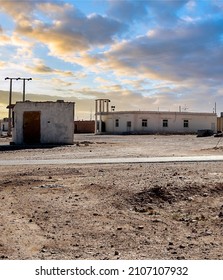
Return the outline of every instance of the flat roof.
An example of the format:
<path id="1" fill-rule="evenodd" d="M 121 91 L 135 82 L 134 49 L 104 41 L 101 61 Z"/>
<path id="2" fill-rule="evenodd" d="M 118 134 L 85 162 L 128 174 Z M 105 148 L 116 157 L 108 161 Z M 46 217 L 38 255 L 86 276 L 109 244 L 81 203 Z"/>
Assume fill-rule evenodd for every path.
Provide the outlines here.
<path id="1" fill-rule="evenodd" d="M 202 115 L 213 116 L 217 116 L 217 114 L 216 113 L 200 112 L 188 112 L 170 111 L 110 111 L 108 112 L 98 112 L 97 114 L 107 115 L 110 114 L 166 114 L 175 115 L 173 114 L 182 115 Z"/>

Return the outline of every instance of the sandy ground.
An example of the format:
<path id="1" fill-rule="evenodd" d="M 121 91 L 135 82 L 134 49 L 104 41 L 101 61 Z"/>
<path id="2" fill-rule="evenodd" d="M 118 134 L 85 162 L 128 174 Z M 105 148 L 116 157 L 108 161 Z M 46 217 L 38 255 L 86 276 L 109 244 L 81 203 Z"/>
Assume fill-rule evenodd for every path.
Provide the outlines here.
<path id="1" fill-rule="evenodd" d="M 198 163 L 114 164 L 31 166 L 1 166 L 0 174 L 0 259 L 6 259 L 157 259 L 223 259 L 223 162 Z M 27 149 L 8 151 L 2 148 L 11 140 L 6 138 L 0 139 L 0 159 L 33 159 L 60 158 L 137 157 L 203 155 L 223 155 L 223 141 L 213 137 L 198 138 L 194 135 L 170 136 L 151 135 L 147 136 L 111 136 L 75 135 L 75 145 L 40 149 Z"/>

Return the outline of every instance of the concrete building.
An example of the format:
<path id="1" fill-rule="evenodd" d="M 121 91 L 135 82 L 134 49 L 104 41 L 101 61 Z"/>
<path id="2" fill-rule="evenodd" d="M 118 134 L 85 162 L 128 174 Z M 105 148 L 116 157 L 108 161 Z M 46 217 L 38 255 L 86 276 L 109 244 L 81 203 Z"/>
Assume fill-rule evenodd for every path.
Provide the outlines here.
<path id="1" fill-rule="evenodd" d="M 6 136 L 8 131 L 8 122 L 9 124 L 8 118 L 2 118 L 4 119 L 0 120 L 0 136 Z"/>
<path id="2" fill-rule="evenodd" d="M 95 131 L 95 121 L 89 120 L 83 120 L 79 121 L 75 121 L 74 124 L 74 133 L 94 133 Z"/>
<path id="3" fill-rule="evenodd" d="M 172 133 L 179 133 L 186 134 L 195 133 L 199 130 L 205 129 L 212 130 L 215 132 L 217 131 L 217 115 L 214 113 L 205 113 L 185 112 L 145 111 L 109 111 L 109 105 L 110 100 L 106 99 L 97 99 L 95 107 L 96 111 L 95 116 L 95 124 L 96 122 L 95 130 L 98 134 L 102 133 L 113 134 L 135 134 L 150 134 L 159 133 L 163 134 Z"/>
<path id="4" fill-rule="evenodd" d="M 32 102 L 28 101 L 22 102 L 17 102 L 13 109 L 13 117 L 12 138 L 12 142 L 16 144 L 73 144 L 74 128 L 74 102 L 64 102 L 63 100 L 59 100 L 56 102 Z"/>
<path id="5" fill-rule="evenodd" d="M 222 111 L 220 117 L 217 118 L 217 130 L 221 132 L 223 132 L 223 113 Z"/>

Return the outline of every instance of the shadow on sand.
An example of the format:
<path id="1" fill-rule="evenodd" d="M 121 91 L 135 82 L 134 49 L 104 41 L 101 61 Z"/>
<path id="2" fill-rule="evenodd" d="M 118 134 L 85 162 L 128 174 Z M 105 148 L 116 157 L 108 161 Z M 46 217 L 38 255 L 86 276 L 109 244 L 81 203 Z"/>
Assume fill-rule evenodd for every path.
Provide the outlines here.
<path id="1" fill-rule="evenodd" d="M 7 144 L 3 144 L 5 145 L 0 145 L 0 151 L 14 151 L 18 150 L 35 149 L 49 149 L 64 146 L 71 146 L 67 144 L 37 144 L 29 145 L 25 144 L 21 145 Z"/>

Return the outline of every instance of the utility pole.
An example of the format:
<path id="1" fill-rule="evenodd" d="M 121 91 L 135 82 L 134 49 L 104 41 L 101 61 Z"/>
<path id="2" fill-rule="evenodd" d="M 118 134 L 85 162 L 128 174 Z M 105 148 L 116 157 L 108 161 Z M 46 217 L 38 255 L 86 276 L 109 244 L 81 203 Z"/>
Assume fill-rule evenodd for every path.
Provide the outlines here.
<path id="1" fill-rule="evenodd" d="M 17 78 L 17 80 L 23 80 L 23 102 L 25 102 L 25 83 L 26 79 L 28 81 L 32 80 L 32 78 L 19 78 L 21 77 Z"/>
<path id="2" fill-rule="evenodd" d="M 8 109 L 9 109 L 8 116 L 8 136 L 11 136 L 12 124 L 12 80 L 17 80 L 17 78 L 12 78 L 6 77 L 5 80 L 10 80 L 9 98 L 9 102 Z"/>

